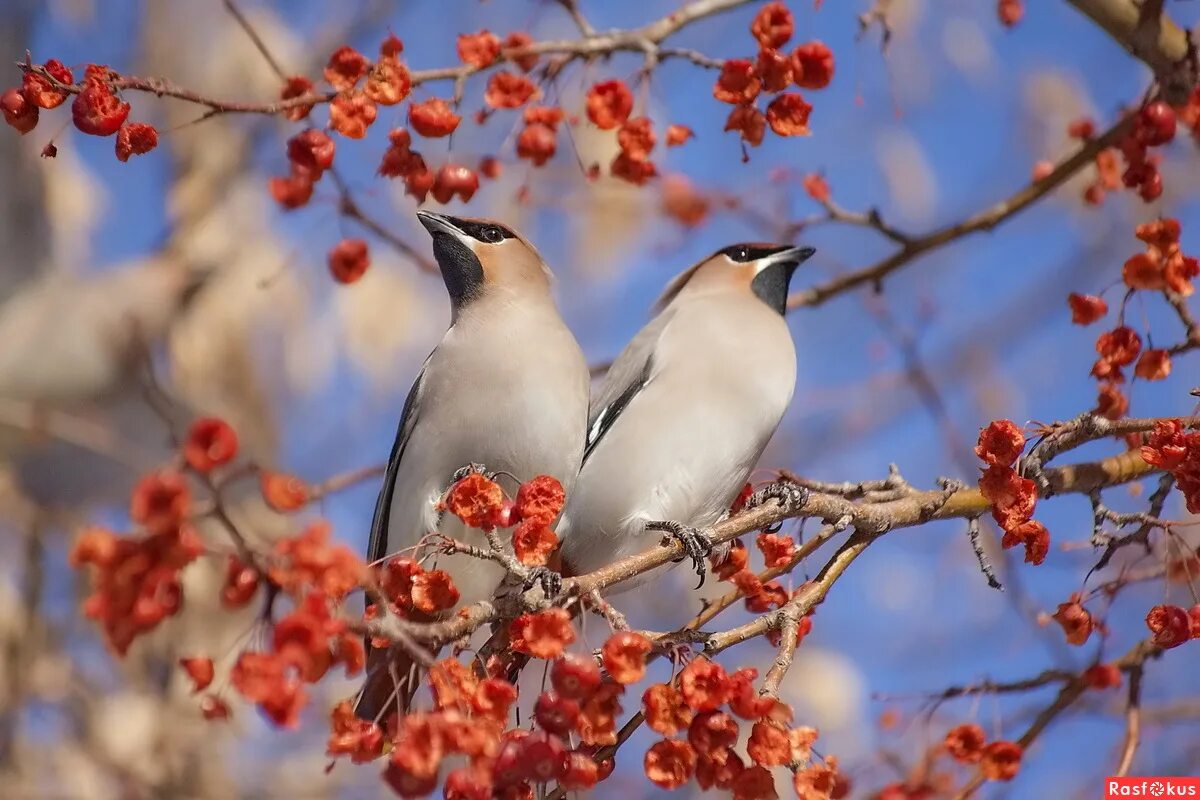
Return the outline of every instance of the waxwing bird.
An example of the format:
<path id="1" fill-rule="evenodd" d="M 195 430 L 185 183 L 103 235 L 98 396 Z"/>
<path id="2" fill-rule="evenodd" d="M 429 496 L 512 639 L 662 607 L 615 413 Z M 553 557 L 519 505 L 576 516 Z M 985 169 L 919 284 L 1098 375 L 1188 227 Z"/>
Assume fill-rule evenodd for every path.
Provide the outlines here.
<path id="1" fill-rule="evenodd" d="M 725 248 L 682 273 L 668 285 L 655 316 L 617 357 L 592 403 L 583 466 L 558 528 L 564 574 L 583 574 L 650 547 L 663 530 L 681 541 L 703 580 L 704 558 L 712 547 L 698 529 L 716 522 L 735 499 L 781 420 L 794 392 L 797 356 L 784 318 L 789 282 L 796 268 L 814 253 L 812 248 L 783 245 L 739 244 Z"/>
<path id="2" fill-rule="evenodd" d="M 407 396 L 371 527 L 368 561 L 373 563 L 407 548 L 408 555 L 423 537 L 435 530 L 472 545 L 488 546 L 480 531 L 467 528 L 450 515 L 440 520 L 436 505 L 463 466 L 477 463 L 498 474 L 502 484 L 512 476 L 520 482 L 541 474 L 557 477 L 569 495 L 577 476 L 584 447 L 588 409 L 589 371 L 576 341 L 561 318 L 551 294 L 551 272 L 530 242 L 498 223 L 418 211 L 418 218 L 432 236 L 434 254 L 451 301 L 453 322 L 426 362 Z M 417 681 L 407 679 L 410 668 L 402 652 L 371 651 L 367 681 L 357 709 L 360 718 L 379 719 L 395 701 L 406 706 Z M 464 604 L 490 598 L 503 577 L 502 566 L 472 556 L 437 554 L 425 566 L 449 571 Z M 397 675 L 407 686 L 397 688 Z"/>

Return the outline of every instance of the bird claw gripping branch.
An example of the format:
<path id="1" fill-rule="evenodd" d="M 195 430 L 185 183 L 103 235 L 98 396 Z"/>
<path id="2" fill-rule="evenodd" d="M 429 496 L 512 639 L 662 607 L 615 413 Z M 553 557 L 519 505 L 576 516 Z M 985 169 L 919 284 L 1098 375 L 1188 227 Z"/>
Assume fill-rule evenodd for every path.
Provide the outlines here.
<path id="1" fill-rule="evenodd" d="M 678 542 L 683 548 L 686 554 L 675 561 L 680 561 L 690 557 L 694 569 L 699 578 L 697 589 L 703 586 L 706 574 L 705 559 L 713 552 L 714 544 L 710 535 L 703 530 L 674 521 L 647 522 L 646 530 L 659 530 L 665 532 L 662 540 L 663 544 Z"/>
<path id="2" fill-rule="evenodd" d="M 809 499 L 809 492 L 807 488 L 798 485 L 789 481 L 780 481 L 766 486 L 753 493 L 747 500 L 744 506 L 746 510 L 760 506 L 769 500 L 773 499 L 777 500 L 785 512 L 791 513 L 797 511 L 805 506 Z"/>
<path id="3" fill-rule="evenodd" d="M 529 568 L 525 577 L 523 589 L 527 591 L 536 585 L 540 585 L 547 601 L 551 600 L 561 592 L 563 581 L 560 573 L 544 566 L 537 566 Z"/>
<path id="4" fill-rule="evenodd" d="M 490 480 L 494 480 L 496 473 L 489 472 L 484 464 L 477 463 L 470 463 L 454 471 L 451 480 L 451 486 L 469 475 L 476 474 L 482 475 Z"/>

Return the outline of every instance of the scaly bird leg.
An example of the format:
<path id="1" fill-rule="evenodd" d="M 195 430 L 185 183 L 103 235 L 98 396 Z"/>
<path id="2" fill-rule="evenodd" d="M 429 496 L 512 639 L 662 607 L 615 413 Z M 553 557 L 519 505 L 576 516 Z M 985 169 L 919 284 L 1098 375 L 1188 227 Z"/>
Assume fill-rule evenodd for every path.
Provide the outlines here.
<path id="1" fill-rule="evenodd" d="M 677 541 L 683 548 L 686 554 L 676 561 L 681 561 L 685 558 L 690 558 L 694 569 L 699 578 L 698 589 L 704 584 L 706 572 L 705 559 L 712 553 L 714 546 L 711 536 L 703 530 L 674 521 L 652 521 L 646 523 L 645 529 L 664 531 L 662 542 L 666 544 Z"/>

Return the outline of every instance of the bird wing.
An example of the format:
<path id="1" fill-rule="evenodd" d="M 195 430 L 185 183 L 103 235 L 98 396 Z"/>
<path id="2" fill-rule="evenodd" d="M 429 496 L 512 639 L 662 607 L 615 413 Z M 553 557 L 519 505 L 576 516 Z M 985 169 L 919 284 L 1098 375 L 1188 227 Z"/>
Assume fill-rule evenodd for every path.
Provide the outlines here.
<path id="1" fill-rule="evenodd" d="M 641 330 L 615 360 L 607 373 L 605 380 L 592 404 L 583 459 L 585 463 L 594 449 L 637 395 L 643 390 L 653 377 L 655 350 L 674 312 L 667 308 Z"/>
<path id="2" fill-rule="evenodd" d="M 388 529 L 395 486 L 400 464 L 406 447 L 419 417 L 419 406 L 425 374 L 433 353 L 425 361 L 406 398 L 380 492 L 376 503 L 371 528 L 367 557 L 369 565 L 387 556 L 388 538 Z"/>

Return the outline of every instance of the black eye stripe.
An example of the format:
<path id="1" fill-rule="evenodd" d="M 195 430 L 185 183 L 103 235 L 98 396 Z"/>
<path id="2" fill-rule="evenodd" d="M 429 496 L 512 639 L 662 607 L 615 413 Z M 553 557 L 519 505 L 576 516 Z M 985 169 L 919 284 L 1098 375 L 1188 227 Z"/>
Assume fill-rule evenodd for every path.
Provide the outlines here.
<path id="1" fill-rule="evenodd" d="M 497 243 L 505 239 L 514 238 L 514 234 L 503 226 L 493 223 L 484 223 L 465 220 L 458 220 L 458 227 L 476 240 L 486 243 Z"/>
<path id="2" fill-rule="evenodd" d="M 717 252 L 738 263 L 748 263 L 781 252 L 791 247 L 786 245 L 762 244 L 754 243 L 734 244 Z"/>

